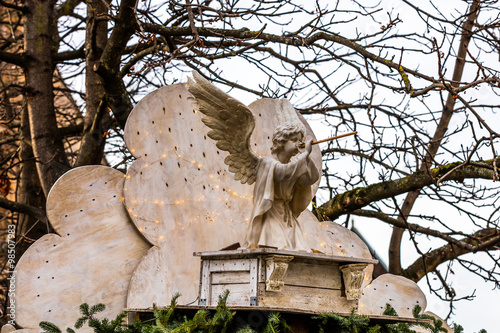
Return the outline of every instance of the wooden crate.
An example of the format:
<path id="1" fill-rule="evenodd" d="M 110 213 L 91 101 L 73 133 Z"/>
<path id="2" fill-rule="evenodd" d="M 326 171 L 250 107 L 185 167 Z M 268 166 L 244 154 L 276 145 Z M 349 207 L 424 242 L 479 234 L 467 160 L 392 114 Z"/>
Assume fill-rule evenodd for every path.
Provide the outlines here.
<path id="1" fill-rule="evenodd" d="M 263 248 L 239 250 L 210 252 L 199 252 L 194 254 L 201 257 L 201 268 L 199 306 L 216 306 L 219 298 L 228 289 L 230 293 L 226 305 L 233 307 L 256 307 L 260 309 L 273 308 L 289 309 L 311 311 L 333 311 L 341 313 L 348 313 L 353 308 L 357 309 L 363 278 L 363 269 L 369 264 L 377 264 L 376 260 L 370 259 L 324 255 L 291 251 Z"/>

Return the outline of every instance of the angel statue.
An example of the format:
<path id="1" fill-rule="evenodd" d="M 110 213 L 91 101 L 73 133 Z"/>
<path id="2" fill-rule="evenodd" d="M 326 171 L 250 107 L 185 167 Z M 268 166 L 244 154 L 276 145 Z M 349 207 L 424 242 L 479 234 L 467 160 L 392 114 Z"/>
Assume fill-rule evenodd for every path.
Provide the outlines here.
<path id="1" fill-rule="evenodd" d="M 224 161 L 230 172 L 234 173 L 234 179 L 250 185 L 255 183 L 253 193 L 253 208 L 242 248 L 274 247 L 284 249 L 310 252 L 305 239 L 298 217 L 308 206 L 313 196 L 312 186 L 320 177 L 318 168 L 310 157 L 312 146 L 312 139 L 303 144 L 306 131 L 293 106 L 286 100 L 281 100 L 277 112 L 277 125 L 272 137 L 271 155 L 260 158 L 250 149 L 250 138 L 255 126 L 255 119 L 249 108 L 214 86 L 195 71 L 193 71 L 193 80 L 188 79 L 188 90 L 194 96 L 195 104 L 203 115 L 202 122 L 211 129 L 207 135 L 215 141 L 218 148 L 229 153 Z"/>

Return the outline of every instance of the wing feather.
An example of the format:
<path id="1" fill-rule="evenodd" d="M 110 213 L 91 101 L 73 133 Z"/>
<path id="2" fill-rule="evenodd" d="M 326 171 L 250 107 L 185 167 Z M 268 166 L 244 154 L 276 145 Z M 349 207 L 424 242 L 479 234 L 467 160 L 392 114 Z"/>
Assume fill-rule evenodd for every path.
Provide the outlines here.
<path id="1" fill-rule="evenodd" d="M 216 146 L 220 149 L 229 152 L 229 156 L 225 158 L 224 163 L 228 166 L 228 170 L 234 174 L 234 179 L 239 181 L 244 184 L 247 183 L 251 185 L 255 182 L 259 158 L 250 150 L 250 138 L 255 126 L 255 120 L 251 111 L 243 104 L 217 88 L 204 78 L 198 72 L 193 71 L 193 80 L 188 79 L 188 90 L 194 97 L 195 103 L 198 109 L 203 115 L 202 121 L 210 130 L 207 135 L 212 139 L 216 141 Z"/>

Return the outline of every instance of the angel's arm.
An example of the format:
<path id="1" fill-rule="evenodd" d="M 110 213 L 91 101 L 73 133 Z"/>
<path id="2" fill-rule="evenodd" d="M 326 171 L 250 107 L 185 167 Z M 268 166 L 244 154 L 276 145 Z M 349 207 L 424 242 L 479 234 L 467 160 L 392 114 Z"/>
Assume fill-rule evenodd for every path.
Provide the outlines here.
<path id="1" fill-rule="evenodd" d="M 316 182 L 319 178 L 319 172 L 315 164 L 310 157 L 311 149 L 311 139 L 306 144 L 304 151 L 297 156 L 293 161 L 286 164 L 279 163 L 276 165 L 274 173 L 275 181 L 281 182 L 292 181 L 297 181 L 297 186 L 307 186 Z"/>
<path id="2" fill-rule="evenodd" d="M 308 173 L 308 157 L 303 153 L 291 162 L 284 164 L 280 162 L 277 163 L 274 170 L 274 180 L 278 182 L 284 182 L 295 181 L 304 175 Z"/>
<path id="3" fill-rule="evenodd" d="M 305 151 L 307 154 L 307 165 L 308 173 L 307 173 L 300 177 L 296 184 L 299 186 L 308 186 L 313 184 L 320 178 L 320 174 L 317 167 L 312 159 L 310 155 L 312 151 L 312 139 L 306 142 L 305 147 Z"/>
<path id="4" fill-rule="evenodd" d="M 315 164 L 310 157 L 307 157 L 308 162 L 307 164 L 307 168 L 308 172 L 302 175 L 297 181 L 297 185 L 300 186 L 308 186 L 314 184 L 320 177 L 320 175 L 318 169 Z"/>

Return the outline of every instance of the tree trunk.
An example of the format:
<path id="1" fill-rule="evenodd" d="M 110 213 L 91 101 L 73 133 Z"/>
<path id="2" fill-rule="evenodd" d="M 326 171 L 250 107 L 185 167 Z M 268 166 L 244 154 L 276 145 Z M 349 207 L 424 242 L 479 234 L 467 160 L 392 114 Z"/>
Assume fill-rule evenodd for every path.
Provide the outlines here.
<path id="1" fill-rule="evenodd" d="M 21 141 L 20 148 L 20 158 L 22 162 L 22 168 L 17 192 L 18 202 L 42 209 L 45 209 L 45 198 L 38 176 L 36 168 L 36 164 L 31 146 L 24 141 Z M 21 256 L 32 243 L 30 240 L 36 240 L 45 234 L 49 231 L 45 221 L 40 221 L 33 217 L 26 214 L 19 213 L 16 231 L 16 242 L 19 242 L 16 248 L 16 256 L 18 260 Z M 22 111 L 21 120 L 21 131 L 22 137 L 29 141 L 30 136 L 30 132 L 28 116 L 28 112 L 26 108 Z"/>
<path id="2" fill-rule="evenodd" d="M 33 152 L 37 161 L 37 171 L 45 197 L 54 183 L 62 174 L 69 170 L 69 164 L 64 149 L 63 142 L 58 130 L 54 108 L 53 89 L 53 76 L 54 66 L 52 60 L 52 54 L 57 36 L 56 23 L 54 15 L 54 9 L 55 1 L 39 0 L 26 0 L 25 5 L 27 9 L 24 20 L 24 37 L 25 53 L 29 60 L 25 70 L 27 91 L 27 102 Z"/>
<path id="3" fill-rule="evenodd" d="M 84 123 L 84 132 L 80 148 L 75 166 L 79 166 L 93 164 L 100 164 L 103 156 L 105 141 L 105 134 L 110 124 L 111 119 L 109 115 L 107 105 L 104 99 L 104 88 L 99 75 L 93 70 L 94 64 L 98 63 L 107 42 L 107 21 L 103 20 L 97 21 L 96 18 L 98 14 L 107 13 L 107 9 L 102 0 L 94 0 L 87 4 L 86 47 L 86 113 Z"/>
<path id="4" fill-rule="evenodd" d="M 116 120 L 122 129 L 124 128 L 128 117 L 133 107 L 124 82 L 120 74 L 121 57 L 126 47 L 128 41 L 137 27 L 137 21 L 134 9 L 138 0 L 121 0 L 119 14 L 115 21 L 115 26 L 104 49 L 100 61 L 93 67 L 97 74 L 102 78 L 106 93 L 106 102 L 111 109 Z"/>

